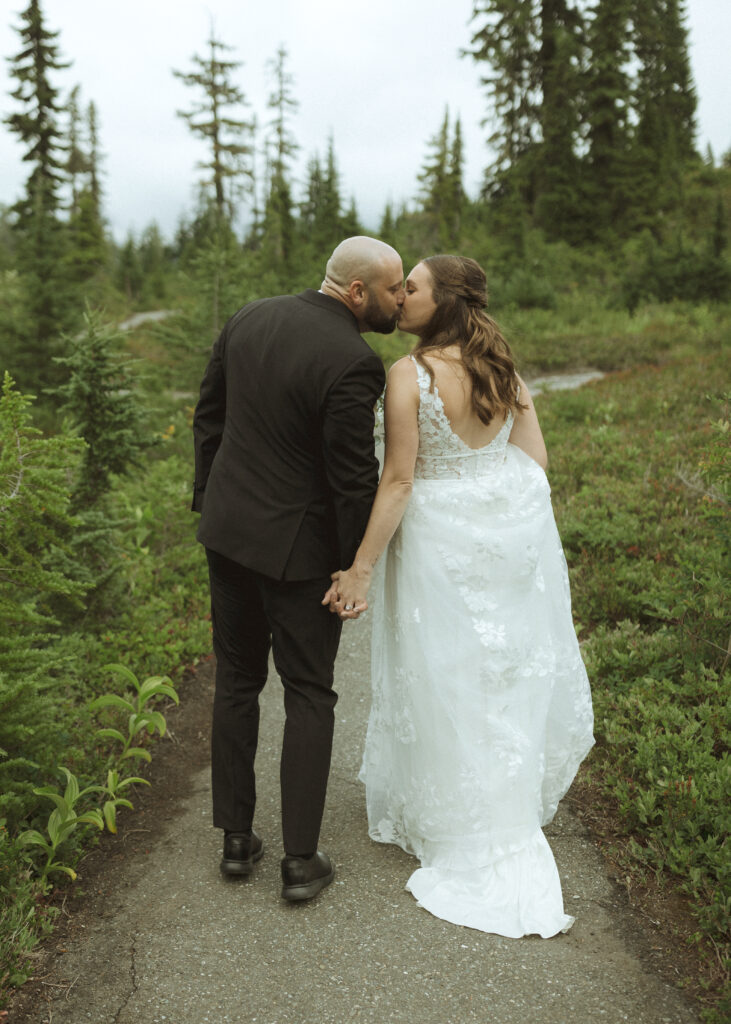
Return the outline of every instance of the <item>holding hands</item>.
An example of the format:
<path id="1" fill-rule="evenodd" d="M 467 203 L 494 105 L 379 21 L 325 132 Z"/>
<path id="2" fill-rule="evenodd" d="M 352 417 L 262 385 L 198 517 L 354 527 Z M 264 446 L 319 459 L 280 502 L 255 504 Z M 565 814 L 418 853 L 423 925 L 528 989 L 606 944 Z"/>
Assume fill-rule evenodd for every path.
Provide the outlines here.
<path id="1" fill-rule="evenodd" d="M 322 600 L 322 604 L 329 607 L 330 612 L 339 616 L 341 620 L 356 619 L 369 607 L 366 598 L 371 581 L 371 569 L 358 567 L 354 564 L 348 571 L 340 570 L 332 574 L 331 578 L 333 582 Z"/>

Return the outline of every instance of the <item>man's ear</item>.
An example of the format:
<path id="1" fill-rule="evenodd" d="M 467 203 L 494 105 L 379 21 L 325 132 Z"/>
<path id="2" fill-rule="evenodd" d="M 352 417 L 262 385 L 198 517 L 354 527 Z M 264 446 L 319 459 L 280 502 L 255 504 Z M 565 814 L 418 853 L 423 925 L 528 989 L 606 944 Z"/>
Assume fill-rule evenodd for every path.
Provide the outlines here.
<path id="1" fill-rule="evenodd" d="M 350 283 L 348 290 L 348 294 L 354 307 L 358 308 L 365 304 L 367 300 L 367 288 L 363 281 L 356 279 Z"/>

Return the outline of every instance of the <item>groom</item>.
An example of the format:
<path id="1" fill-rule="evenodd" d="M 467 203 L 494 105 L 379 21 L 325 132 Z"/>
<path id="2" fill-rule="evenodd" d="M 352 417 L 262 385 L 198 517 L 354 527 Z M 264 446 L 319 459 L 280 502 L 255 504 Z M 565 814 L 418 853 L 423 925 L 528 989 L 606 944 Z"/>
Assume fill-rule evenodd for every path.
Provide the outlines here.
<path id="1" fill-rule="evenodd" d="M 377 462 L 374 455 L 374 405 L 384 386 L 383 364 L 359 335 L 365 331 L 389 333 L 395 328 L 404 298 L 402 263 L 396 251 L 381 241 L 361 236 L 344 240 L 330 256 L 321 290 L 253 301 L 232 317 L 215 343 L 203 380 L 194 419 L 196 475 L 193 509 L 202 513 L 197 538 L 205 545 L 209 566 L 214 650 L 217 659 L 212 738 L 213 825 L 224 830 L 222 873 L 247 876 L 263 851 L 262 840 L 252 828 L 255 803 L 254 763 L 259 727 L 259 694 L 266 682 L 269 648 L 284 688 L 285 722 L 280 771 L 284 857 L 282 861 L 283 899 L 308 900 L 332 881 L 334 871 L 328 856 L 317 849 L 330 763 L 334 718 L 333 667 L 343 623 L 320 604 L 334 570 L 351 563 L 364 531 L 377 485 Z"/>

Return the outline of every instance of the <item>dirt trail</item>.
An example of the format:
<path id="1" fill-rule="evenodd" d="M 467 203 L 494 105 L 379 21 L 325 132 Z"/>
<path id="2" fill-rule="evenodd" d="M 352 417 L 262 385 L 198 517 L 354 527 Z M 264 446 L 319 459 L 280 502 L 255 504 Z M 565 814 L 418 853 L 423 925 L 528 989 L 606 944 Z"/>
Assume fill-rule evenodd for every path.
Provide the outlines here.
<path id="1" fill-rule="evenodd" d="M 170 715 L 173 738 L 157 746 L 152 789 L 140 793 L 119 837 L 107 837 L 82 865 L 80 883 L 86 894 L 66 908 L 65 922 L 38 957 L 35 980 L 22 989 L 8 1018 L 12 1024 L 340 1024 L 352 1021 L 411 1024 L 595 1024 L 696 1024 L 698 1016 L 681 994 L 653 972 L 650 953 L 621 892 L 607 877 L 604 862 L 582 824 L 565 801 L 548 835 L 560 868 L 566 907 L 577 919 L 569 934 L 551 939 L 511 940 L 449 925 L 421 910 L 403 887 L 415 863 L 400 850 L 371 843 L 367 836 L 363 791 L 356 779 L 368 716 L 368 618 L 346 625 L 337 666 L 336 744 L 322 843 L 337 865 L 336 882 L 313 902 L 291 906 L 280 901 L 279 861 L 281 854 L 277 765 L 282 725 L 281 686 L 272 675 L 262 700 L 262 732 L 258 757 L 259 801 L 255 823 L 268 848 L 251 881 L 227 881 L 218 874 L 220 838 L 211 826 L 208 768 L 208 745 L 212 668 L 210 661 L 183 685 L 183 709 Z"/>

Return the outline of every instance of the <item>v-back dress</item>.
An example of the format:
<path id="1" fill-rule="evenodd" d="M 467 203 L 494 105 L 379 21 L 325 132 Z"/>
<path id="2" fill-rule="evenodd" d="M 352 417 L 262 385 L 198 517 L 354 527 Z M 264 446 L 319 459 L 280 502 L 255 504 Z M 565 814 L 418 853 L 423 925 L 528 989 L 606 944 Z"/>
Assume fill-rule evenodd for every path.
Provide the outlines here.
<path id="1" fill-rule="evenodd" d="M 406 884 L 421 906 L 447 921 L 511 937 L 535 933 L 547 938 L 570 927 L 574 919 L 564 912 L 558 869 L 540 826 L 548 823 L 594 741 L 590 689 L 572 621 L 567 569 L 551 506 L 549 485 L 542 467 L 508 440 L 513 422 L 512 413 L 490 444 L 473 450 L 452 430 L 436 386 L 430 390 L 429 374 L 415 361 L 420 393 L 419 444 L 412 497 L 402 521 L 378 567 L 373 585 L 372 706 L 360 779 L 365 783 L 370 836 L 376 841 L 397 844 L 422 862 Z"/>

